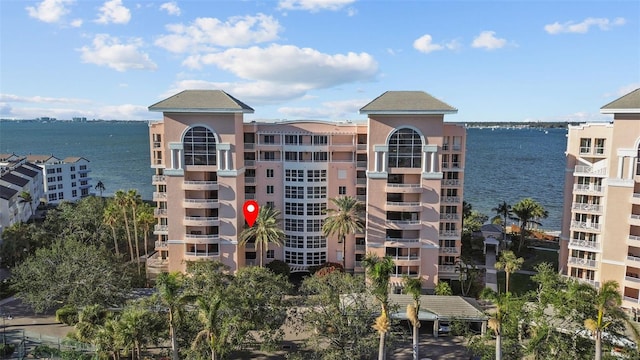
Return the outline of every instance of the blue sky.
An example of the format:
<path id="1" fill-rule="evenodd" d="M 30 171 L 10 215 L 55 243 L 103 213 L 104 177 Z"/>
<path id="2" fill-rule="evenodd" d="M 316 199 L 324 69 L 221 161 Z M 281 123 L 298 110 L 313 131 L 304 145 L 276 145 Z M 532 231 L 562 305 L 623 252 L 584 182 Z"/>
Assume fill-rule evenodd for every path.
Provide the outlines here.
<path id="1" fill-rule="evenodd" d="M 357 110 L 386 90 L 423 90 L 459 109 L 458 114 L 446 116 L 448 121 L 590 121 L 610 119 L 598 112 L 600 107 L 640 86 L 640 1 L 423 1 L 361 0 L 201 1 L 56 0 L 34 1 L 0 1 L 0 118 L 33 118 L 48 116 L 60 119 L 82 116 L 93 119 L 150 120 L 161 118 L 161 114 L 148 112 L 147 107 L 184 89 L 222 89 L 256 109 L 248 120 L 269 119 L 365 119 Z"/>

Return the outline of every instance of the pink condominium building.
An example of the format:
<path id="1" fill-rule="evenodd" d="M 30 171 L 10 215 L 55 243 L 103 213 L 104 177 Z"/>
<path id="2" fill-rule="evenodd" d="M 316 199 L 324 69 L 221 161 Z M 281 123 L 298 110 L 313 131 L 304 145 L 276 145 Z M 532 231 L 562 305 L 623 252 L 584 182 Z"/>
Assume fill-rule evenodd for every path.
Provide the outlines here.
<path id="1" fill-rule="evenodd" d="M 566 275 L 599 286 L 603 281 L 616 280 L 624 297 L 623 307 L 640 308 L 640 167 L 638 160 L 640 153 L 640 88 L 632 92 L 602 107 L 601 114 L 613 114 L 614 122 L 600 123 L 587 123 L 575 126 L 569 126 L 567 148 L 567 169 L 565 177 L 565 193 L 560 254 L 560 271 Z"/>
<path id="2" fill-rule="evenodd" d="M 285 261 L 293 271 L 303 271 L 326 262 L 342 262 L 345 258 L 347 271 L 364 272 L 360 262 L 368 252 L 391 256 L 397 264 L 393 280 L 400 284 L 403 275 L 421 276 L 424 288 L 432 289 L 439 279 L 458 278 L 454 265 L 460 256 L 466 131 L 464 126 L 444 123 L 444 115 L 458 112 L 454 108 L 422 91 L 388 91 L 359 110 L 369 118 L 361 122 L 297 121 L 245 122 L 242 116 L 255 110 L 221 90 L 189 90 L 177 94 L 149 107 L 150 111 L 163 112 L 163 121 L 150 123 L 151 165 L 154 169 L 154 199 L 157 203 L 156 252 L 147 264 L 151 276 L 160 271 L 185 271 L 185 261 L 206 259 L 219 260 L 234 270 L 258 264 L 261 255 L 254 244 L 238 245 L 238 235 L 245 225 L 242 207 L 246 200 L 256 200 L 260 206 L 273 206 L 282 212 L 283 246 L 270 245 L 264 253 L 264 264 L 276 259 Z M 353 196 L 366 204 L 366 231 L 346 238 L 346 254 L 337 238 L 323 236 L 322 227 L 330 197 Z"/>

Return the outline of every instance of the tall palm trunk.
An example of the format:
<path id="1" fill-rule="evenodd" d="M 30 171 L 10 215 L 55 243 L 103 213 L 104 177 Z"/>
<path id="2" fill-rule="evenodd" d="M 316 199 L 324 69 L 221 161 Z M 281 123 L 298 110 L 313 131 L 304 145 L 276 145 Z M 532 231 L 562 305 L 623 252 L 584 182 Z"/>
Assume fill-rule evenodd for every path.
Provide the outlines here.
<path id="1" fill-rule="evenodd" d="M 130 258 L 132 262 L 134 258 L 134 252 L 132 240 L 127 213 L 126 208 L 125 210 L 124 206 L 122 210 L 124 219 L 126 232 L 127 234 L 128 243 L 130 254 Z"/>
<path id="2" fill-rule="evenodd" d="M 171 341 L 172 360 L 179 360 L 178 348 L 177 341 L 177 337 L 175 333 L 175 328 L 173 318 L 173 312 L 171 308 L 169 310 L 169 333 Z"/>
<path id="3" fill-rule="evenodd" d="M 498 360 L 502 360 L 501 342 L 501 334 L 498 332 L 496 336 L 496 340 L 495 359 Z"/>
<path id="4" fill-rule="evenodd" d="M 139 241 L 138 237 L 137 220 L 136 211 L 136 207 L 137 206 L 133 205 L 132 210 L 133 221 L 134 227 L 134 234 L 136 255 L 136 263 L 138 271 L 139 276 L 141 272 L 140 261 Z"/>
<path id="5" fill-rule="evenodd" d="M 115 226 L 110 226 L 111 228 L 114 241 L 115 252 L 117 257 L 119 258 L 120 255 L 118 241 Z"/>
<path id="6" fill-rule="evenodd" d="M 418 322 L 415 322 L 417 323 L 413 325 L 413 340 L 412 338 L 413 346 L 413 360 L 419 360 L 419 331 Z"/>
<path id="7" fill-rule="evenodd" d="M 346 236 L 343 235 L 342 237 L 343 249 L 343 270 L 346 271 Z"/>
<path id="8" fill-rule="evenodd" d="M 595 355 L 594 359 L 597 360 L 601 360 L 602 354 L 602 331 L 598 329 L 598 330 L 595 331 Z"/>
<path id="9" fill-rule="evenodd" d="M 385 360 L 386 356 L 385 349 L 385 343 L 386 333 L 380 333 L 379 345 L 378 356 L 378 360 Z"/>

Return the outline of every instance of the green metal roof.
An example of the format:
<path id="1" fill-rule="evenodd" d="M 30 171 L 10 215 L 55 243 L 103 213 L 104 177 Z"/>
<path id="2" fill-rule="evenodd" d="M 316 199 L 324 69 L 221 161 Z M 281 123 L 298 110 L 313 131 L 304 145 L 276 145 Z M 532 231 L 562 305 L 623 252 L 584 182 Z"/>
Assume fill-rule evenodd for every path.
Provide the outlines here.
<path id="1" fill-rule="evenodd" d="M 360 113 L 367 114 L 438 114 L 457 113 L 458 110 L 442 101 L 437 99 L 423 91 L 387 91 L 360 109 Z"/>
<path id="2" fill-rule="evenodd" d="M 221 90 L 185 90 L 179 93 L 148 107 L 150 111 L 163 112 L 205 112 L 228 113 L 253 113 L 255 110 L 232 96 Z"/>
<path id="3" fill-rule="evenodd" d="M 639 88 L 601 107 L 601 113 L 609 114 L 616 113 L 640 113 L 640 88 Z"/>

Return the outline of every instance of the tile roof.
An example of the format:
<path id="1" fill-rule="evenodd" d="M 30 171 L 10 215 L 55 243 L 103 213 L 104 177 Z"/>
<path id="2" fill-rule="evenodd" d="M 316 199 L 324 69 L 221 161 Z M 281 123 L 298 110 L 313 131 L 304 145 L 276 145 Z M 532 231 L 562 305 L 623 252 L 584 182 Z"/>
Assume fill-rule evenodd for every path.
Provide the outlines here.
<path id="1" fill-rule="evenodd" d="M 360 113 L 367 114 L 435 114 L 456 113 L 457 109 L 435 98 L 426 92 L 420 91 L 387 91 L 360 109 Z"/>
<path id="2" fill-rule="evenodd" d="M 0 185 L 0 198 L 7 200 L 11 199 L 18 191 L 10 188 L 3 185 Z"/>
<path id="3" fill-rule="evenodd" d="M 439 319 L 450 320 L 456 319 L 465 320 L 474 320 L 478 321 L 488 319 L 475 299 L 458 296 L 422 295 L 420 302 L 420 311 L 428 311 L 436 315 Z M 413 296 L 405 294 L 389 294 L 389 301 L 397 305 L 402 310 L 406 309 L 406 305 L 413 302 Z"/>
<path id="4" fill-rule="evenodd" d="M 628 112 L 640 113 L 640 88 L 635 90 L 601 107 L 601 113 L 616 113 L 623 112 L 630 113 Z"/>
<path id="5" fill-rule="evenodd" d="M 8 173 L 0 177 L 0 180 L 3 180 L 9 183 L 22 187 L 29 183 L 29 180 L 11 173 Z"/>
<path id="6" fill-rule="evenodd" d="M 166 112 L 204 112 L 227 113 L 253 113 L 255 110 L 232 96 L 221 90 L 186 90 L 179 93 L 148 107 L 149 111 Z"/>

